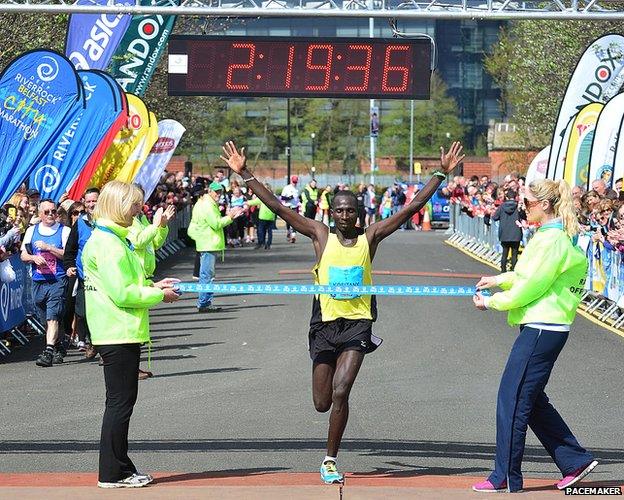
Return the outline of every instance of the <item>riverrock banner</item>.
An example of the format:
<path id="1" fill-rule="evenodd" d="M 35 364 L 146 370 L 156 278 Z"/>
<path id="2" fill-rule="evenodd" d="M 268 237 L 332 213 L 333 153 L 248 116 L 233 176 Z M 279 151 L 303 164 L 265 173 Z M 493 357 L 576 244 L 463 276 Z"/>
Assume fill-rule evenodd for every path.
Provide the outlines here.
<path id="1" fill-rule="evenodd" d="M 69 19 L 65 47 L 65 53 L 77 69 L 105 69 L 108 65 L 119 44 L 127 30 L 132 18 L 129 14 L 98 13 L 94 14 L 72 14 Z M 131 6 L 135 5 L 134 0 L 77 0 L 74 5 L 120 5 Z"/>
<path id="2" fill-rule="evenodd" d="M 95 149 L 123 110 L 113 83 L 103 73 L 96 70 L 80 70 L 79 74 L 85 91 L 86 107 L 58 138 L 53 148 L 49 149 L 40 163 L 34 170 L 31 176 L 29 185 L 38 190 L 43 198 L 48 198 L 58 201 L 76 179 Z"/>
<path id="3" fill-rule="evenodd" d="M 596 102 L 604 104 L 617 94 L 624 81 L 624 36 L 615 34 L 608 34 L 594 41 L 586 50 L 579 60 L 570 80 L 563 98 L 555 126 L 551 143 L 551 153 L 548 166 L 547 177 L 551 179 L 558 178 L 551 173 L 556 169 L 557 163 L 561 161 L 561 156 L 567 154 L 563 136 L 570 120 L 585 105 Z"/>
<path id="4" fill-rule="evenodd" d="M 111 75 L 115 78 L 125 91 L 141 96 L 145 94 L 152 76 L 162 56 L 166 49 L 169 37 L 174 27 L 177 16 L 173 15 L 166 16 L 158 15 L 140 15 L 133 16 L 130 25 L 116 51 L 111 61 L 110 70 Z M 169 7 L 180 6 L 180 0 L 141 0 L 141 5 L 152 5 Z"/>
<path id="5" fill-rule="evenodd" d="M 95 172 L 98 168 L 104 156 L 109 149 L 121 129 L 127 125 L 128 119 L 128 107 L 125 95 L 121 92 L 124 97 L 122 103 L 121 111 L 115 121 L 107 131 L 102 139 L 97 145 L 76 179 L 71 185 L 68 193 L 70 199 L 78 200 L 82 197 L 86 189 L 91 186 L 90 182 Z M 114 81 L 112 82 L 121 90 Z"/>
<path id="6" fill-rule="evenodd" d="M 42 157 L 55 143 L 60 133 L 65 131 L 85 105 L 82 83 L 70 62 L 62 55 L 52 51 L 39 49 L 25 53 L 12 61 L 0 76 L 0 165 L 0 206 L 5 203 L 39 163 Z"/>

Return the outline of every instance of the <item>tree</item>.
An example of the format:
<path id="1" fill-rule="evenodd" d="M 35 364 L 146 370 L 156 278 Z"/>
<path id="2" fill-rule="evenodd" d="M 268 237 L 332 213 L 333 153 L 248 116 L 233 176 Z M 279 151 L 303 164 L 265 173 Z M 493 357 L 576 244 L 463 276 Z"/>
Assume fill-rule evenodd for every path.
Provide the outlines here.
<path id="1" fill-rule="evenodd" d="M 431 81 L 431 95 L 429 100 L 423 101 L 414 101 L 414 155 L 439 155 L 439 146 L 448 146 L 452 140 L 463 140 L 465 130 L 459 119 L 458 107 L 454 99 L 448 96 L 446 92 L 446 86 L 437 74 L 433 73 Z M 378 155 L 383 156 L 390 156 L 406 158 L 409 156 L 410 137 L 410 101 L 401 101 L 395 109 L 383 117 L 379 139 Z"/>
<path id="2" fill-rule="evenodd" d="M 624 27 L 623 22 L 585 21 L 517 21 L 502 30 L 500 39 L 493 51 L 485 60 L 486 70 L 491 74 L 502 90 L 502 107 L 512 121 L 520 126 L 524 138 L 528 143 L 530 133 L 532 145 L 543 146 L 550 142 L 561 101 L 570 78 L 579 58 L 591 42 L 602 35 L 613 32 L 622 32 Z"/>

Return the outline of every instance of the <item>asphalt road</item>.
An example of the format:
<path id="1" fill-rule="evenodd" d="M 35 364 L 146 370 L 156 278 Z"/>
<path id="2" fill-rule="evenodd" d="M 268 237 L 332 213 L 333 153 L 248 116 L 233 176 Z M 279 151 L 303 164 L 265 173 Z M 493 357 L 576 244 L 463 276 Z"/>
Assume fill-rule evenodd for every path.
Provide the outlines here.
<path id="1" fill-rule="evenodd" d="M 131 456 L 143 471 L 221 472 L 233 476 L 273 471 L 316 471 L 324 452 L 328 415 L 316 413 L 311 402 L 311 364 L 307 351 L 307 327 L 311 306 L 310 296 L 226 296 L 215 301 L 224 307 L 223 313 L 197 314 L 193 295 L 187 293 L 179 303 L 160 306 L 152 311 L 152 368 L 156 377 L 140 383 L 139 398 L 131 424 Z M 494 450 L 496 393 L 498 381 L 516 332 L 507 326 L 504 314 L 476 311 L 468 298 L 423 298 L 381 297 L 375 333 L 385 339 L 382 347 L 366 358 L 351 396 L 351 415 L 339 460 L 341 469 L 363 475 L 384 472 L 397 477 L 418 474 L 464 474 L 478 477 L 491 469 Z M 0 472 L 57 471 L 97 471 L 97 449 L 104 398 L 103 375 L 97 363 L 83 361 L 77 353 L 70 354 L 62 366 L 40 369 L 33 361 L 43 345 L 42 338 L 0 362 Z M 601 462 L 592 480 L 624 480 L 624 428 L 622 424 L 622 390 L 624 339 L 578 317 L 568 343 L 555 368 L 547 392 L 583 444 L 592 450 Z M 444 244 L 442 233 L 399 232 L 380 246 L 374 269 L 492 274 L 491 270 Z M 304 238 L 289 246 L 283 233 L 277 233 L 274 248 L 267 252 L 245 248 L 227 252 L 226 262 L 217 264 L 218 280 L 230 282 L 312 282 L 308 276 L 279 276 L 279 269 L 311 268 L 314 258 L 311 246 Z M 524 466 L 527 476 L 557 478 L 556 467 L 530 432 Z M 187 249 L 161 265 L 160 274 L 190 280 L 194 253 Z M 379 277 L 377 284 L 470 284 L 471 279 Z"/>

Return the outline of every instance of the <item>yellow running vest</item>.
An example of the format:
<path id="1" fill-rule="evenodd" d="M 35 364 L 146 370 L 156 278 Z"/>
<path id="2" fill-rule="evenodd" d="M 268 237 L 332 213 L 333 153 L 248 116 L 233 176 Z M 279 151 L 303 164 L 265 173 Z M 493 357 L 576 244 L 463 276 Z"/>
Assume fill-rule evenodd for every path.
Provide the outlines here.
<path id="1" fill-rule="evenodd" d="M 350 285 L 355 286 L 372 285 L 371 261 L 368 242 L 365 234 L 359 236 L 356 243 L 353 247 L 347 247 L 342 245 L 335 234 L 330 232 L 327 243 L 320 260 L 313 270 L 315 274 L 315 283 L 321 285 Z M 346 295 L 336 296 L 324 294 L 319 296 L 322 317 L 322 321 L 326 322 L 341 318 L 357 320 L 358 319 L 372 319 L 371 304 L 371 295 L 359 296 Z"/>

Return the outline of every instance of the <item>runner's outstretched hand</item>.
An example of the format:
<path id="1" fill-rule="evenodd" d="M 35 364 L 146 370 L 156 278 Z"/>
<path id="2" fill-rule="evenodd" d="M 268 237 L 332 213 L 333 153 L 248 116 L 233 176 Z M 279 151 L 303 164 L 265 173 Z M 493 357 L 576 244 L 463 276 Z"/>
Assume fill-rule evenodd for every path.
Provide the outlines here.
<path id="1" fill-rule="evenodd" d="M 231 169 L 239 175 L 245 169 L 246 159 L 244 153 L 246 148 L 242 147 L 240 153 L 237 149 L 233 141 L 227 141 L 222 149 L 223 149 L 225 156 L 221 156 L 221 159 L 226 162 Z"/>
<path id="2" fill-rule="evenodd" d="M 465 158 L 465 154 L 461 154 L 463 147 L 460 141 L 454 141 L 446 154 L 443 147 L 440 147 L 440 160 L 442 169 L 447 173 L 451 171 Z"/>

